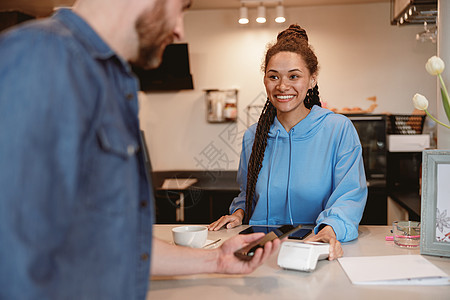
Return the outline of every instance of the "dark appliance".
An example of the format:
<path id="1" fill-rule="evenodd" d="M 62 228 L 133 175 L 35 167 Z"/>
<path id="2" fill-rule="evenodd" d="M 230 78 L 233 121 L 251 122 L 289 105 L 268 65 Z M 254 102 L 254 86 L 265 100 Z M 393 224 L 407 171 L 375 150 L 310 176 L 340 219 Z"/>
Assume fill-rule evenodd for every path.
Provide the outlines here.
<path id="1" fill-rule="evenodd" d="M 171 44 L 167 46 L 164 52 L 162 62 L 160 66 L 157 69 L 147 70 L 133 66 L 133 70 L 139 79 L 141 91 L 163 91 L 176 90 L 193 89 L 193 83 L 192 76 L 190 72 L 188 45 L 184 43 L 178 44 Z"/>
<path id="2" fill-rule="evenodd" d="M 23 22 L 35 19 L 35 17 L 25 13 L 18 11 L 4 11 L 0 12 L 0 32 L 1 32 L 7 29 Z"/>
<path id="3" fill-rule="evenodd" d="M 387 166 L 386 127 L 386 115 L 364 114 L 350 114 L 346 116 L 353 122 L 358 134 L 362 145 L 364 165 L 368 189 L 368 197 L 364 213 L 360 225 L 387 225 L 387 193 L 386 180 Z"/>

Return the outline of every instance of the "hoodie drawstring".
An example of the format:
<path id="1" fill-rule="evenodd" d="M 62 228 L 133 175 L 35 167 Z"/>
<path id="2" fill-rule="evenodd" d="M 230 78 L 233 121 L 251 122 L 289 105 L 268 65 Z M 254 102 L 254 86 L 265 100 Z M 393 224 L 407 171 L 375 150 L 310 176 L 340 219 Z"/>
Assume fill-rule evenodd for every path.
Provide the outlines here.
<path id="1" fill-rule="evenodd" d="M 271 160 L 270 169 L 268 173 L 267 190 L 267 209 L 266 224 L 269 225 L 270 211 L 270 194 L 271 180 L 271 176 L 273 168 L 274 161 L 276 156 L 278 139 L 280 131 L 281 130 L 277 130 L 276 136 L 275 138 L 274 149 L 272 153 Z"/>
<path id="2" fill-rule="evenodd" d="M 292 141 L 294 130 L 294 128 L 293 127 L 289 133 L 289 158 L 288 171 L 287 190 L 287 203 L 289 216 L 290 220 L 290 224 L 293 225 L 293 220 L 291 207 L 290 190 L 291 169 L 292 163 Z"/>

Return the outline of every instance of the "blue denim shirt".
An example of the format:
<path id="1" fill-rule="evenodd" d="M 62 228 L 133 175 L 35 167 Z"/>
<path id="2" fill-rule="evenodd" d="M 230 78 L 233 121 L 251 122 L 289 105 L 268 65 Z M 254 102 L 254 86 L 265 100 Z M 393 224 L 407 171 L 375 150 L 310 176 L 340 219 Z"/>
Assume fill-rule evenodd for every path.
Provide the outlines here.
<path id="1" fill-rule="evenodd" d="M 0 38 L 0 299 L 144 299 L 148 288 L 152 229 L 153 197 L 146 177 L 139 136 L 137 81 L 130 68 L 81 18 L 69 10 L 61 10 L 51 18 L 32 22 L 6 32 Z"/>

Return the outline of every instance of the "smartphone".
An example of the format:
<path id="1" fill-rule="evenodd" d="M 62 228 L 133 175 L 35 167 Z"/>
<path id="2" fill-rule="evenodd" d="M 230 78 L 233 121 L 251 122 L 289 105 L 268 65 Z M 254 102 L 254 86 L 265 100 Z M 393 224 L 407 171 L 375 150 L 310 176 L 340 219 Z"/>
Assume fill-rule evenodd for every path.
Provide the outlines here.
<path id="1" fill-rule="evenodd" d="M 313 229 L 304 228 L 302 228 L 297 231 L 296 231 L 288 236 L 288 239 L 293 239 L 302 240 L 307 237 L 307 236 L 311 234 L 312 230 Z"/>
<path id="2" fill-rule="evenodd" d="M 277 238 L 283 239 L 283 238 L 288 236 L 298 230 L 301 229 L 302 225 L 295 226 L 291 225 L 284 225 L 280 227 L 275 227 L 262 238 L 238 250 L 234 253 L 237 257 L 243 260 L 250 260 L 254 256 L 255 252 L 258 248 L 264 247 L 264 244 Z"/>
<path id="3" fill-rule="evenodd" d="M 267 226 L 259 225 L 257 226 L 251 226 L 238 233 L 241 234 L 249 234 L 258 232 L 262 232 L 266 234 L 279 228 L 279 226 Z M 312 232 L 312 228 L 301 228 L 288 236 L 289 239 L 294 239 L 301 240 L 307 237 Z M 282 230 L 287 230 L 290 228 L 294 228 L 294 226 L 290 225 L 285 226 Z M 303 225 L 303 227 L 312 227 L 315 225 L 309 226 L 311 225 Z"/>

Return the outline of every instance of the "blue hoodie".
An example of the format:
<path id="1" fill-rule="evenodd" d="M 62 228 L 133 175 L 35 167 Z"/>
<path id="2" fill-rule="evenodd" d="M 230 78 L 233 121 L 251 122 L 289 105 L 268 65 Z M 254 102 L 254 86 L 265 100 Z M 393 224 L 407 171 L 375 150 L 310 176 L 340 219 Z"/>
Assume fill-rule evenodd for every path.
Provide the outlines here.
<path id="1" fill-rule="evenodd" d="M 257 182 L 253 203 L 254 211 L 249 223 L 254 225 L 271 224 L 316 224 L 315 233 L 319 230 L 320 225 L 324 224 L 332 226 L 339 241 L 343 242 L 355 239 L 358 235 L 358 226 L 364 210 L 367 196 L 367 189 L 362 156 L 362 149 L 357 132 L 349 119 L 342 115 L 334 113 L 318 106 L 313 106 L 309 114 L 288 132 L 276 118 L 271 126 L 262 166 Z M 234 199 L 230 207 L 230 214 L 241 208 L 245 211 L 247 168 L 254 140 L 257 124 L 253 124 L 244 135 L 237 179 L 241 190 L 239 196 Z"/>

